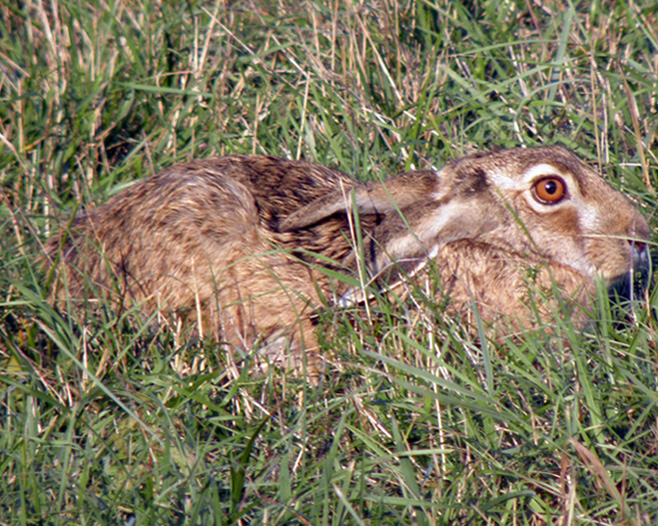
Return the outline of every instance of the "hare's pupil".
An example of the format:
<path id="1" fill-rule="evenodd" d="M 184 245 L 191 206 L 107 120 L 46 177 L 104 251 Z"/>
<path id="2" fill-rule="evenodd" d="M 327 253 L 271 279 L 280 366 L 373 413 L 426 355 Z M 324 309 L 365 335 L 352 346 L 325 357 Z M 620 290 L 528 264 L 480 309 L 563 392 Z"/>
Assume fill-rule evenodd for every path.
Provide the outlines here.
<path id="1" fill-rule="evenodd" d="M 558 186 L 556 182 L 551 180 L 545 183 L 545 189 L 548 194 L 552 195 L 556 193 L 558 189 Z"/>

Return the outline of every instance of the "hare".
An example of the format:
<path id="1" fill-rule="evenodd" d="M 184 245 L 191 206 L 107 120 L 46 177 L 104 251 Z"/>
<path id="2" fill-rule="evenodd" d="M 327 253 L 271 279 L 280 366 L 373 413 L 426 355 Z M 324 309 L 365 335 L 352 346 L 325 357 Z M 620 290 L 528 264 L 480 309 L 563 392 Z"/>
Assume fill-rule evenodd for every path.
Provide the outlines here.
<path id="1" fill-rule="evenodd" d="M 369 289 L 402 287 L 419 277 L 433 259 L 450 312 L 468 315 L 474 305 L 484 320 L 509 329 L 531 326 L 536 316 L 550 318 L 556 305 L 541 301 L 533 312 L 528 303 L 528 287 L 559 290 L 568 305 L 587 308 L 598 277 L 609 285 L 648 265 L 649 224 L 630 202 L 567 149 L 552 146 L 477 154 L 452 162 L 439 171 L 421 170 L 370 183 L 359 183 L 343 173 L 311 163 L 264 156 L 231 156 L 182 164 L 138 182 L 103 205 L 80 216 L 48 242 L 46 252 L 63 277 L 59 296 L 136 303 L 144 313 L 171 313 L 195 331 L 246 350 L 258 347 L 265 362 L 317 375 L 321 361 L 314 332 L 313 315 L 321 307 L 367 301 Z M 585 322 L 586 314 L 575 314 L 576 321 Z"/>
<path id="2" fill-rule="evenodd" d="M 75 218 L 69 227 L 49 239 L 46 249 L 49 261 L 65 264 L 58 269 L 63 279 L 56 296 L 75 300 L 110 301 L 117 306 L 137 305 L 145 315 L 172 314 L 195 334 L 206 335 L 245 350 L 259 347 L 264 360 L 285 368 L 314 371 L 318 368 L 317 346 L 310 314 L 321 303 L 317 290 L 328 288 L 327 279 L 286 250 L 300 243 L 310 251 L 321 251 L 338 259 L 346 257 L 329 249 L 340 233 L 324 228 L 307 228 L 300 234 L 277 233 L 277 225 L 281 220 L 320 196 L 342 185 L 351 186 L 355 183 L 343 173 L 309 163 L 270 157 L 236 155 L 181 164 L 138 182 L 101 206 Z M 352 250 L 345 242 L 344 251 Z"/>

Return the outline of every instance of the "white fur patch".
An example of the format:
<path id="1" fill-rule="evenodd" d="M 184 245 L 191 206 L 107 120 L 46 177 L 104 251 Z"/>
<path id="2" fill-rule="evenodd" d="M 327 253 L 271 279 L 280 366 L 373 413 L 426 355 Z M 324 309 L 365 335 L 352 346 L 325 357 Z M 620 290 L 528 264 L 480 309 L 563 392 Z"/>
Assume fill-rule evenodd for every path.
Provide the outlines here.
<path id="1" fill-rule="evenodd" d="M 487 173 L 488 179 L 498 188 L 502 190 L 517 190 L 522 191 L 528 186 L 514 177 L 509 176 L 507 171 L 503 170 L 493 170 L 488 172 Z"/>
<path id="2" fill-rule="evenodd" d="M 432 199 L 437 200 L 437 201 L 441 199 L 445 196 L 445 192 L 449 187 L 443 181 L 445 174 L 444 175 L 445 168 L 440 170 L 435 170 L 434 173 L 437 179 L 437 186 L 439 190 L 431 194 Z"/>
<path id="3" fill-rule="evenodd" d="M 442 231 L 449 225 L 457 220 L 464 212 L 464 201 L 455 201 L 440 207 L 407 234 L 398 237 L 385 247 L 382 256 L 387 258 L 397 259 L 405 254 L 414 253 L 418 247 L 429 251 L 430 257 L 434 257 L 441 246 L 454 241 L 473 234 L 464 230 L 463 235 L 453 235 L 449 237 L 442 236 Z M 379 265 L 384 262 L 378 261 Z"/>
<path id="4" fill-rule="evenodd" d="M 547 163 L 542 163 L 533 166 L 524 172 L 522 178 L 522 182 L 526 184 L 536 178 L 542 176 L 549 176 L 554 175 L 571 179 L 571 177 L 557 169 L 556 167 Z"/>
<path id="5" fill-rule="evenodd" d="M 578 209 L 578 213 L 581 224 L 585 231 L 594 231 L 598 230 L 600 211 L 598 207 L 593 205 L 589 205 L 584 202 L 580 201 L 577 203 Z"/>
<path id="6" fill-rule="evenodd" d="M 465 210 L 465 206 L 463 201 L 454 201 L 439 208 L 419 225 L 417 234 L 421 241 L 425 242 L 427 240 L 439 238 L 441 231 L 445 229 L 448 224 L 455 221 L 455 218 Z M 440 239 L 441 245 L 455 240 L 453 239 Z"/>

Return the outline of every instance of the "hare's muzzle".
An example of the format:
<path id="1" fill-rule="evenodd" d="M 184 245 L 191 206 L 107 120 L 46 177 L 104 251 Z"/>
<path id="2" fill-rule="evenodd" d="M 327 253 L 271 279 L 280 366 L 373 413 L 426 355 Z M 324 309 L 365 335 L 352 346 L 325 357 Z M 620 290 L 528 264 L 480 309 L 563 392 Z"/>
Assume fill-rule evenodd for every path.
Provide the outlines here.
<path id="1" fill-rule="evenodd" d="M 609 283 L 608 292 L 611 299 L 622 302 L 635 301 L 642 299 L 651 279 L 652 269 L 652 258 L 646 242 L 639 240 L 630 240 L 631 248 L 631 259 L 628 271 L 614 279 Z"/>
<path id="2" fill-rule="evenodd" d="M 647 243 L 643 241 L 637 240 L 633 240 L 631 243 L 631 258 L 632 256 L 631 267 L 634 269 L 644 269 L 648 271 L 650 264 L 650 256 L 649 251 L 647 247 Z"/>

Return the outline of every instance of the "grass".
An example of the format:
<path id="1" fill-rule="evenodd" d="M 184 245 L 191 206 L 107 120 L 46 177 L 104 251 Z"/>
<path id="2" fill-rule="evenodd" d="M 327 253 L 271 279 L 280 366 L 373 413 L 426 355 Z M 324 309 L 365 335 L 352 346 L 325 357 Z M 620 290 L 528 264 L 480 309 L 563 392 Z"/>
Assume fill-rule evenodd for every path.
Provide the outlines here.
<path id="1" fill-rule="evenodd" d="M 95 319 L 65 315 L 47 302 L 48 276 L 38 263 L 43 241 L 79 207 L 101 203 L 129 183 L 179 161 L 218 154 L 265 153 L 313 159 L 366 180 L 412 168 L 435 166 L 472 151 L 518 145 L 563 144 L 607 172 L 610 182 L 631 196 L 655 226 L 658 106 L 658 5 L 629 2 L 480 2 L 380 0 L 365 2 L 218 1 L 110 0 L 90 4 L 67 0 L 14 2 L 0 1 L 0 365 L 0 524 L 76 524 L 523 525 L 644 525 L 658 522 L 658 408 L 655 294 L 647 295 L 631 326 L 614 325 L 603 297 L 594 329 L 582 335 L 567 323 L 557 322 L 558 339 L 545 334 L 506 342 L 469 337 L 418 292 L 422 316 L 404 304 L 377 303 L 370 318 L 328 312 L 320 329 L 331 372 L 319 389 L 275 373 L 261 378 L 226 369 L 226 350 L 213 341 L 181 345 L 171 330 L 150 331 L 129 313 L 101 312 Z"/>

